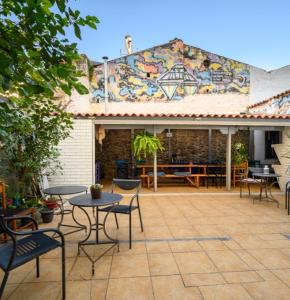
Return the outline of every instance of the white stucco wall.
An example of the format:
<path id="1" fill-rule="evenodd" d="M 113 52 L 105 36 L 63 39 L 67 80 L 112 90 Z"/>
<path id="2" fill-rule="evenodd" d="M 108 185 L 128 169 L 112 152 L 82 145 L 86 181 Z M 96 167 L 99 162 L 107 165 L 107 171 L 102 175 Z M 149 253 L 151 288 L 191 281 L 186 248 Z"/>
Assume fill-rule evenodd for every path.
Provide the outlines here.
<path id="1" fill-rule="evenodd" d="M 71 136 L 60 143 L 59 148 L 61 154 L 60 159 L 63 169 L 61 174 L 55 175 L 49 178 L 49 182 L 51 186 L 58 185 L 68 185 L 73 184 L 90 186 L 94 181 L 94 145 L 95 141 L 94 136 L 94 126 L 92 120 L 86 119 L 74 119 L 74 128 L 71 132 Z"/>
<path id="2" fill-rule="evenodd" d="M 278 94 L 290 89 L 290 65 L 284 67 L 274 70 L 268 72 L 262 69 L 257 68 L 253 67 L 250 68 L 250 105 L 270 98 Z"/>

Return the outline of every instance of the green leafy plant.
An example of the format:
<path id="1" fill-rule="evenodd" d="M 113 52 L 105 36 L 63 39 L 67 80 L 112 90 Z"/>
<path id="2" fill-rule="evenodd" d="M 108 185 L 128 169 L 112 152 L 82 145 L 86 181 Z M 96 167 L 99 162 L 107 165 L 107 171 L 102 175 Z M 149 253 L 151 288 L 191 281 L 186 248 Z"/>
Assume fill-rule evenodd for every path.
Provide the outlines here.
<path id="1" fill-rule="evenodd" d="M 93 186 L 92 184 L 90 188 L 93 189 L 98 190 L 102 190 L 103 189 L 103 185 L 99 184 L 94 184 Z"/>
<path id="2" fill-rule="evenodd" d="M 70 42 L 66 37 L 66 30 L 73 28 L 76 39 L 81 39 L 81 27 L 88 26 L 95 30 L 99 21 L 95 16 L 81 16 L 80 11 L 70 8 L 68 0 L 1 0 L 0 5 L 0 125 L 0 169 L 4 169 L 4 178 L 13 177 L 14 189 L 20 193 L 21 198 L 25 198 L 31 193 L 35 194 L 40 174 L 45 169 L 52 173 L 57 171 L 61 166 L 58 160 L 59 153 L 57 146 L 61 140 L 69 136 L 72 125 L 72 118 L 70 114 L 62 110 L 59 103 L 54 98 L 55 93 L 61 91 L 68 95 L 74 90 L 81 94 L 86 94 L 89 90 L 78 80 L 85 74 L 78 67 L 78 63 L 82 58 L 78 52 L 76 43 Z"/>
<path id="3" fill-rule="evenodd" d="M 232 145 L 233 155 L 233 160 L 234 164 L 239 165 L 248 161 L 248 153 L 246 145 L 242 142 L 237 142 Z"/>
<path id="4" fill-rule="evenodd" d="M 155 136 L 151 134 L 146 131 L 139 133 L 134 137 L 133 144 L 134 155 L 139 159 L 141 159 L 142 155 L 145 159 L 148 155 L 152 155 L 158 151 L 164 151 L 164 148 L 161 143 L 158 137 Z"/>

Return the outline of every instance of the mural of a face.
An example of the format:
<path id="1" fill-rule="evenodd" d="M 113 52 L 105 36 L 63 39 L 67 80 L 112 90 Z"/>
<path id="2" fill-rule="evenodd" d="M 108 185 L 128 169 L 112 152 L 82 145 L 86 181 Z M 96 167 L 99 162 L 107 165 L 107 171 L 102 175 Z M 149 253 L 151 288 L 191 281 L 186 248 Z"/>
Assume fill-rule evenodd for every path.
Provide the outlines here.
<path id="1" fill-rule="evenodd" d="M 233 93 L 248 94 L 250 83 L 250 73 L 248 65 L 186 45 L 180 40 L 175 40 L 170 43 L 139 52 L 113 60 L 108 63 L 108 89 L 110 101 L 132 101 L 136 102 L 159 101 L 172 101 L 181 100 L 185 97 L 197 94 L 214 94 Z M 104 100 L 104 86 L 103 65 L 98 65 L 95 70 L 92 82 L 92 92 L 94 100 L 98 102 Z"/>

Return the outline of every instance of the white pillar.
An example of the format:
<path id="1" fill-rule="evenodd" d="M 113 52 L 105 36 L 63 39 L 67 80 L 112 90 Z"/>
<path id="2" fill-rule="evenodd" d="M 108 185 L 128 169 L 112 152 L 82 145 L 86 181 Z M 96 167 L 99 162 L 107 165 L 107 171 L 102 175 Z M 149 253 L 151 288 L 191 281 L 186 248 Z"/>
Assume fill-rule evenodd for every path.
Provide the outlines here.
<path id="1" fill-rule="evenodd" d="M 154 167 L 153 172 L 154 188 L 154 192 L 157 192 L 157 152 L 155 152 L 154 155 Z M 154 124 L 153 126 L 153 132 L 155 138 L 156 136 L 156 128 Z"/>
<path id="2" fill-rule="evenodd" d="M 103 57 L 104 63 L 104 88 L 105 104 L 105 114 L 109 113 L 108 112 L 108 66 L 107 61 L 108 63 L 108 57 L 106 56 Z"/>
<path id="3" fill-rule="evenodd" d="M 228 129 L 227 137 L 226 150 L 226 188 L 229 192 L 231 189 L 231 135 L 232 133 L 229 127 Z"/>

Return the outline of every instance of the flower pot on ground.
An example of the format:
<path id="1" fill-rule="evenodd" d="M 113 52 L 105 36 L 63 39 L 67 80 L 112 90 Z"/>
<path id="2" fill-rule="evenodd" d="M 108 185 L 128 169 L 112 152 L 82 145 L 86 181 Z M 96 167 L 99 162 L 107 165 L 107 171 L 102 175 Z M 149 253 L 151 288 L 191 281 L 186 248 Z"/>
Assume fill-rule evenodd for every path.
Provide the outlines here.
<path id="1" fill-rule="evenodd" d="M 90 188 L 90 192 L 91 192 L 92 199 L 100 199 L 102 195 L 102 191 L 103 185 L 99 184 L 94 184 L 96 185 L 92 185 Z"/>
<path id="2" fill-rule="evenodd" d="M 54 215 L 54 209 L 52 208 L 44 207 L 46 208 L 42 208 L 41 211 L 40 211 L 43 222 L 44 223 L 48 223 L 52 222 Z"/>
<path id="3" fill-rule="evenodd" d="M 46 207 L 54 209 L 58 208 L 58 203 L 59 199 L 55 198 L 49 198 L 46 200 L 44 200 L 44 202 L 46 206 Z"/>

